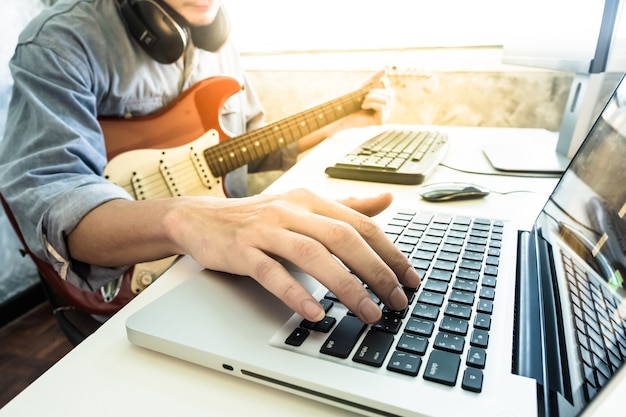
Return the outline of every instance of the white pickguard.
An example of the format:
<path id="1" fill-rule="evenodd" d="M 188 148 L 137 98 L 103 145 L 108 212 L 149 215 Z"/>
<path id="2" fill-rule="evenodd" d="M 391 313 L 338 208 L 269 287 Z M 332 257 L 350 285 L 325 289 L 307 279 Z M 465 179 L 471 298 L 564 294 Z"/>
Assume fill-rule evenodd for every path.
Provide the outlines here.
<path id="1" fill-rule="evenodd" d="M 223 189 L 222 178 L 213 177 L 203 154 L 204 150 L 219 143 L 219 138 L 217 130 L 210 130 L 204 135 L 190 143 L 182 146 L 166 149 L 142 149 L 125 152 L 115 157 L 105 166 L 104 177 L 110 181 L 122 187 L 137 200 L 142 200 L 165 197 L 180 196 L 207 196 L 226 197 Z"/>

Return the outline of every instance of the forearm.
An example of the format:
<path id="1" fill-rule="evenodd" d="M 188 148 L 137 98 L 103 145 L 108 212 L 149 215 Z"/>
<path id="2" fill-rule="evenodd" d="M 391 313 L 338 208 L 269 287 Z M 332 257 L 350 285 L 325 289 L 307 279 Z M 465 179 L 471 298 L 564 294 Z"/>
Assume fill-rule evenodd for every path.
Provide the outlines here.
<path id="1" fill-rule="evenodd" d="M 127 265 L 158 259 L 178 253 L 176 246 L 172 243 L 165 225 L 164 220 L 175 207 L 176 201 L 170 198 L 139 201 L 116 199 L 105 203 L 95 208 L 86 215 L 68 237 L 68 249 L 71 257 L 75 260 L 90 264 L 111 267 Z"/>

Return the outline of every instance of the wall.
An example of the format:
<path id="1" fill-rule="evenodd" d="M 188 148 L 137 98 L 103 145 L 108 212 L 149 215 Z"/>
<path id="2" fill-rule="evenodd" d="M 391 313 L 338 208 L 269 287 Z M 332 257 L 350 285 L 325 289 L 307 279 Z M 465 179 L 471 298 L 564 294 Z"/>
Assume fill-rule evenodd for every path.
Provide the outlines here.
<path id="1" fill-rule="evenodd" d="M 397 93 L 388 123 L 401 123 L 412 124 L 544 128 L 555 132 L 559 129 L 573 74 L 553 71 L 521 70 L 476 70 L 406 71 L 391 71 L 389 80 Z M 373 71 L 341 70 L 294 70 L 250 69 L 248 75 L 266 109 L 268 122 L 276 121 L 300 111 L 340 96 L 359 87 Z M 251 181 L 250 193 L 255 194 L 278 177 L 277 173 L 255 175 Z"/>
<path id="2" fill-rule="evenodd" d="M 510 72 L 480 72 L 458 71 L 454 72 L 418 72 L 396 73 L 389 76 L 396 95 L 389 122 L 394 123 L 476 126 L 520 127 L 539 127 L 551 130 L 558 130 L 572 78 L 572 74 L 548 71 Z M 268 113 L 268 121 L 275 121 L 301 110 L 334 98 L 359 87 L 361 82 L 369 76 L 370 72 L 356 71 L 252 71 L 248 74 Z"/>

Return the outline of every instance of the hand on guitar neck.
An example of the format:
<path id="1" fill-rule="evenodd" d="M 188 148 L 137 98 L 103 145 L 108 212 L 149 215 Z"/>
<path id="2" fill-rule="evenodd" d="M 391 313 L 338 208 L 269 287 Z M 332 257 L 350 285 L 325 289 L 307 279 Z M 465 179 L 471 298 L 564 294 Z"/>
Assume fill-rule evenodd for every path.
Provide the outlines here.
<path id="1" fill-rule="evenodd" d="M 366 88 L 368 91 L 361 104 L 360 111 L 349 114 L 328 126 L 319 130 L 313 134 L 306 136 L 299 141 L 299 151 L 303 152 L 310 149 L 334 133 L 347 128 L 352 128 L 383 124 L 388 120 L 391 107 L 395 97 L 395 90 L 388 87 L 387 74 L 387 69 L 379 71 L 370 77 L 360 88 Z"/>

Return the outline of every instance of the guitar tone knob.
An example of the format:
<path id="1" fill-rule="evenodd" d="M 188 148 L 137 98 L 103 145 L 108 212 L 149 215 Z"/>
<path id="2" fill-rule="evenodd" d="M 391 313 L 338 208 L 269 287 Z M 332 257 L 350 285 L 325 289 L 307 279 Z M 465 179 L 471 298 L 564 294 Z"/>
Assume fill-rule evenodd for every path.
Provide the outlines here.
<path id="1" fill-rule="evenodd" d="M 139 282 L 144 288 L 148 286 L 153 282 L 155 278 L 155 274 L 152 273 L 148 271 L 142 271 L 139 275 Z"/>

